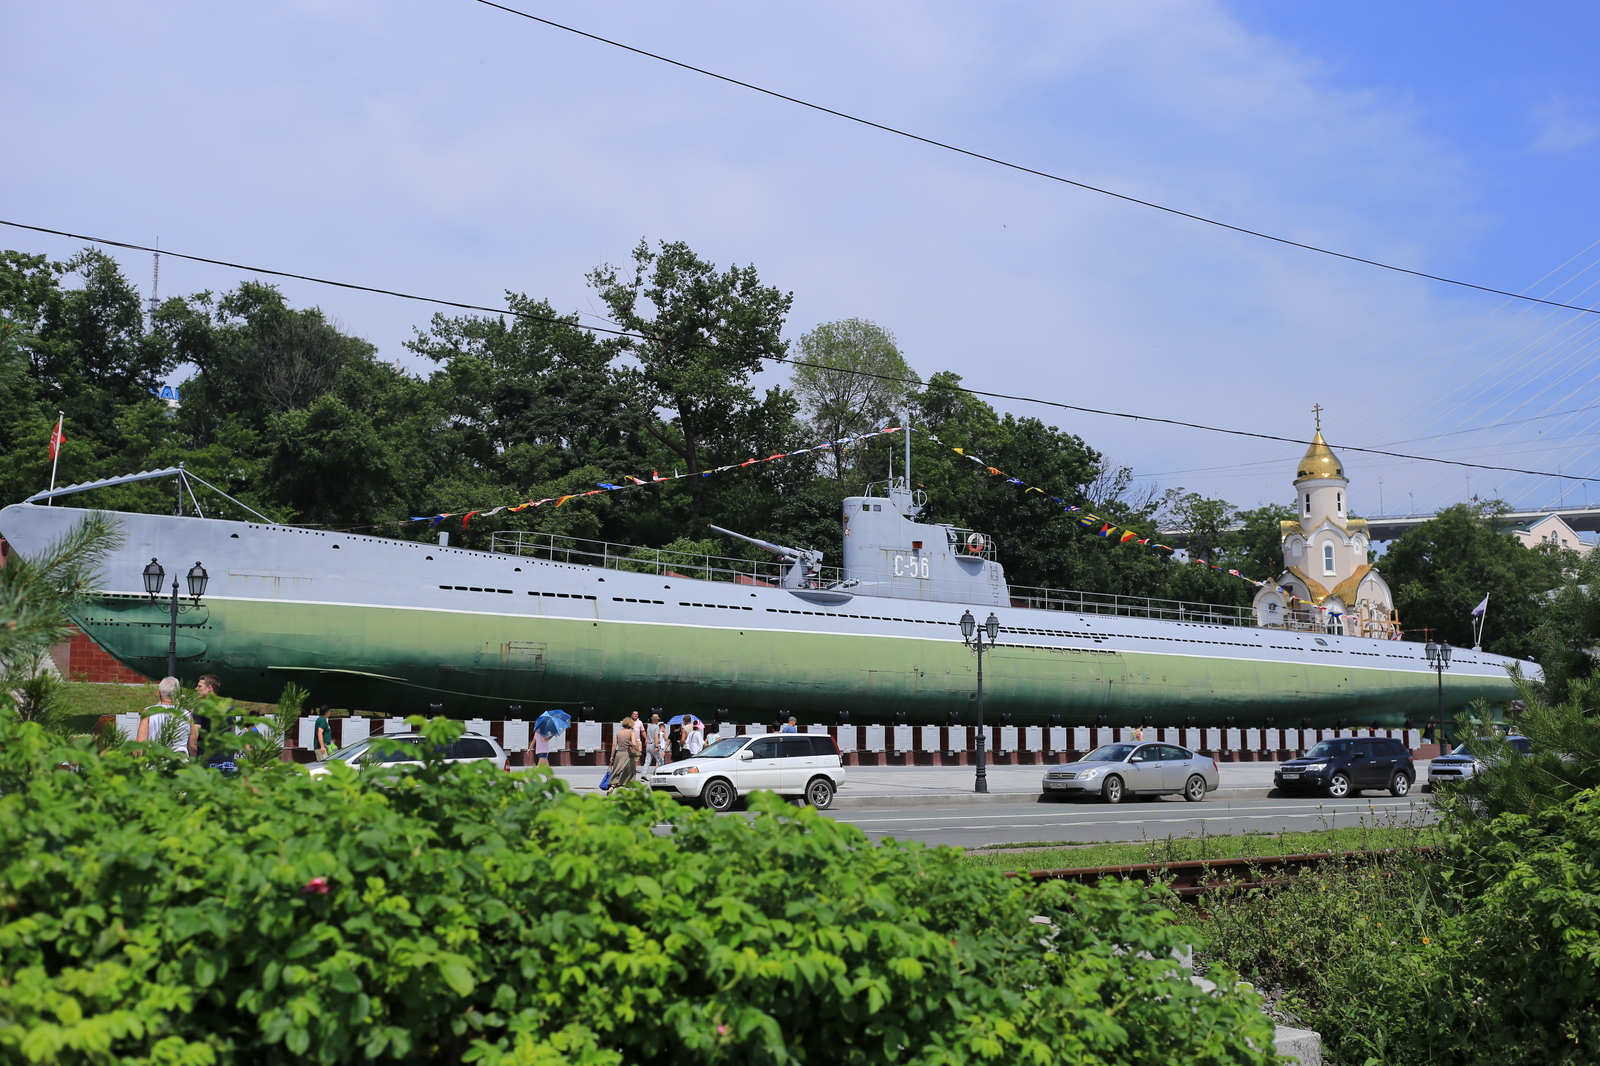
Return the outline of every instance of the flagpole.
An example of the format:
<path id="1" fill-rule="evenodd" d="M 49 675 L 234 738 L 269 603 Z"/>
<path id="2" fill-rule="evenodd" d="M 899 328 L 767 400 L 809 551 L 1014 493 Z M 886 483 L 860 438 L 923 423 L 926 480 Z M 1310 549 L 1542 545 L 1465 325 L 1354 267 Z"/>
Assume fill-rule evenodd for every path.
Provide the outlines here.
<path id="1" fill-rule="evenodd" d="M 51 440 L 52 466 L 50 489 L 52 493 L 56 485 L 57 471 L 61 440 L 61 433 L 64 416 L 64 412 L 58 410 L 58 423 L 53 432 Z M 47 505 L 53 505 L 53 497 L 47 499 Z"/>

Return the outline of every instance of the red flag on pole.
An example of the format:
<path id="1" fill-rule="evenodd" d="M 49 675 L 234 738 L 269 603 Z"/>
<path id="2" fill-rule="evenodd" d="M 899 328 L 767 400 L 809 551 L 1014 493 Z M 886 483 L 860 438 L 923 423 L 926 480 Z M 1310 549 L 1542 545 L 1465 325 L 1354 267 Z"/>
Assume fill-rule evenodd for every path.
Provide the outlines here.
<path id="1" fill-rule="evenodd" d="M 58 458 L 59 452 L 61 445 L 65 443 L 62 420 L 58 418 L 58 423 L 51 435 L 48 448 L 50 457 L 54 460 Z"/>

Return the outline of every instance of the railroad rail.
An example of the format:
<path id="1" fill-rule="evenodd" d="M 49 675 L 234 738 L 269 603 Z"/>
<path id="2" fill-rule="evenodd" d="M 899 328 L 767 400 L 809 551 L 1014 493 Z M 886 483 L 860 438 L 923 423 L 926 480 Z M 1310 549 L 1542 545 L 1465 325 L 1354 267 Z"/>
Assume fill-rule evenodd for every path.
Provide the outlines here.
<path id="1" fill-rule="evenodd" d="M 1192 900 L 1206 893 L 1282 887 L 1303 871 L 1335 862 L 1382 862 L 1391 857 L 1403 854 L 1431 853 L 1435 847 L 1425 846 L 1411 849 L 1386 849 L 1185 861 L 1031 871 L 1012 871 L 1007 876 L 1031 878 L 1036 883 L 1061 880 L 1093 885 L 1108 876 L 1168 885 L 1181 899 Z"/>

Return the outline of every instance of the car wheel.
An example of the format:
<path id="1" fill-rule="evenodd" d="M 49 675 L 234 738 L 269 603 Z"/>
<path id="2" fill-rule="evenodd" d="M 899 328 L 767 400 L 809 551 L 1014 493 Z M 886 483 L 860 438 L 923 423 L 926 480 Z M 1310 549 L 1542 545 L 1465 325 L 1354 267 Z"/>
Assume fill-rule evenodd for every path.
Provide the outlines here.
<path id="1" fill-rule="evenodd" d="M 719 813 L 724 813 L 732 809 L 737 801 L 738 793 L 732 783 L 720 777 L 707 783 L 702 789 L 702 798 L 706 806 Z"/>
<path id="2" fill-rule="evenodd" d="M 1197 802 L 1204 800 L 1206 792 L 1204 777 L 1197 774 L 1191 776 L 1187 782 L 1183 794 L 1186 801 Z"/>
<path id="3" fill-rule="evenodd" d="M 834 797 L 835 789 L 831 781 L 824 777 L 819 776 L 808 783 L 806 791 L 806 801 L 817 810 L 825 810 L 830 807 Z"/>
<path id="4" fill-rule="evenodd" d="M 1396 772 L 1389 786 L 1389 790 L 1394 797 L 1403 797 L 1409 793 L 1411 786 L 1410 780 L 1404 772 Z"/>
<path id="5" fill-rule="evenodd" d="M 1117 804 L 1123 801 L 1125 793 L 1125 787 L 1122 778 L 1116 775 L 1110 775 L 1105 781 L 1102 787 L 1102 794 L 1105 801 L 1110 804 Z"/>
<path id="6" fill-rule="evenodd" d="M 1351 788 L 1351 780 L 1345 772 L 1336 772 L 1330 779 L 1327 789 L 1327 794 L 1333 798 L 1343 798 L 1350 794 Z"/>

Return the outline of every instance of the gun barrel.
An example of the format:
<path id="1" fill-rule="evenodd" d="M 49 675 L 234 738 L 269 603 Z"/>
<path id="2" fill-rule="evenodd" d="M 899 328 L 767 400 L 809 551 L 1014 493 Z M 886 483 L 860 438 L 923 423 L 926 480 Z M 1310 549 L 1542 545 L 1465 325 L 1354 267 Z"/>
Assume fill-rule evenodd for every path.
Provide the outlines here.
<path id="1" fill-rule="evenodd" d="M 763 540 L 722 528 L 713 524 L 708 524 L 708 528 L 714 531 L 740 539 L 768 551 L 786 558 L 800 558 L 805 554 L 797 550 L 779 546 Z"/>

